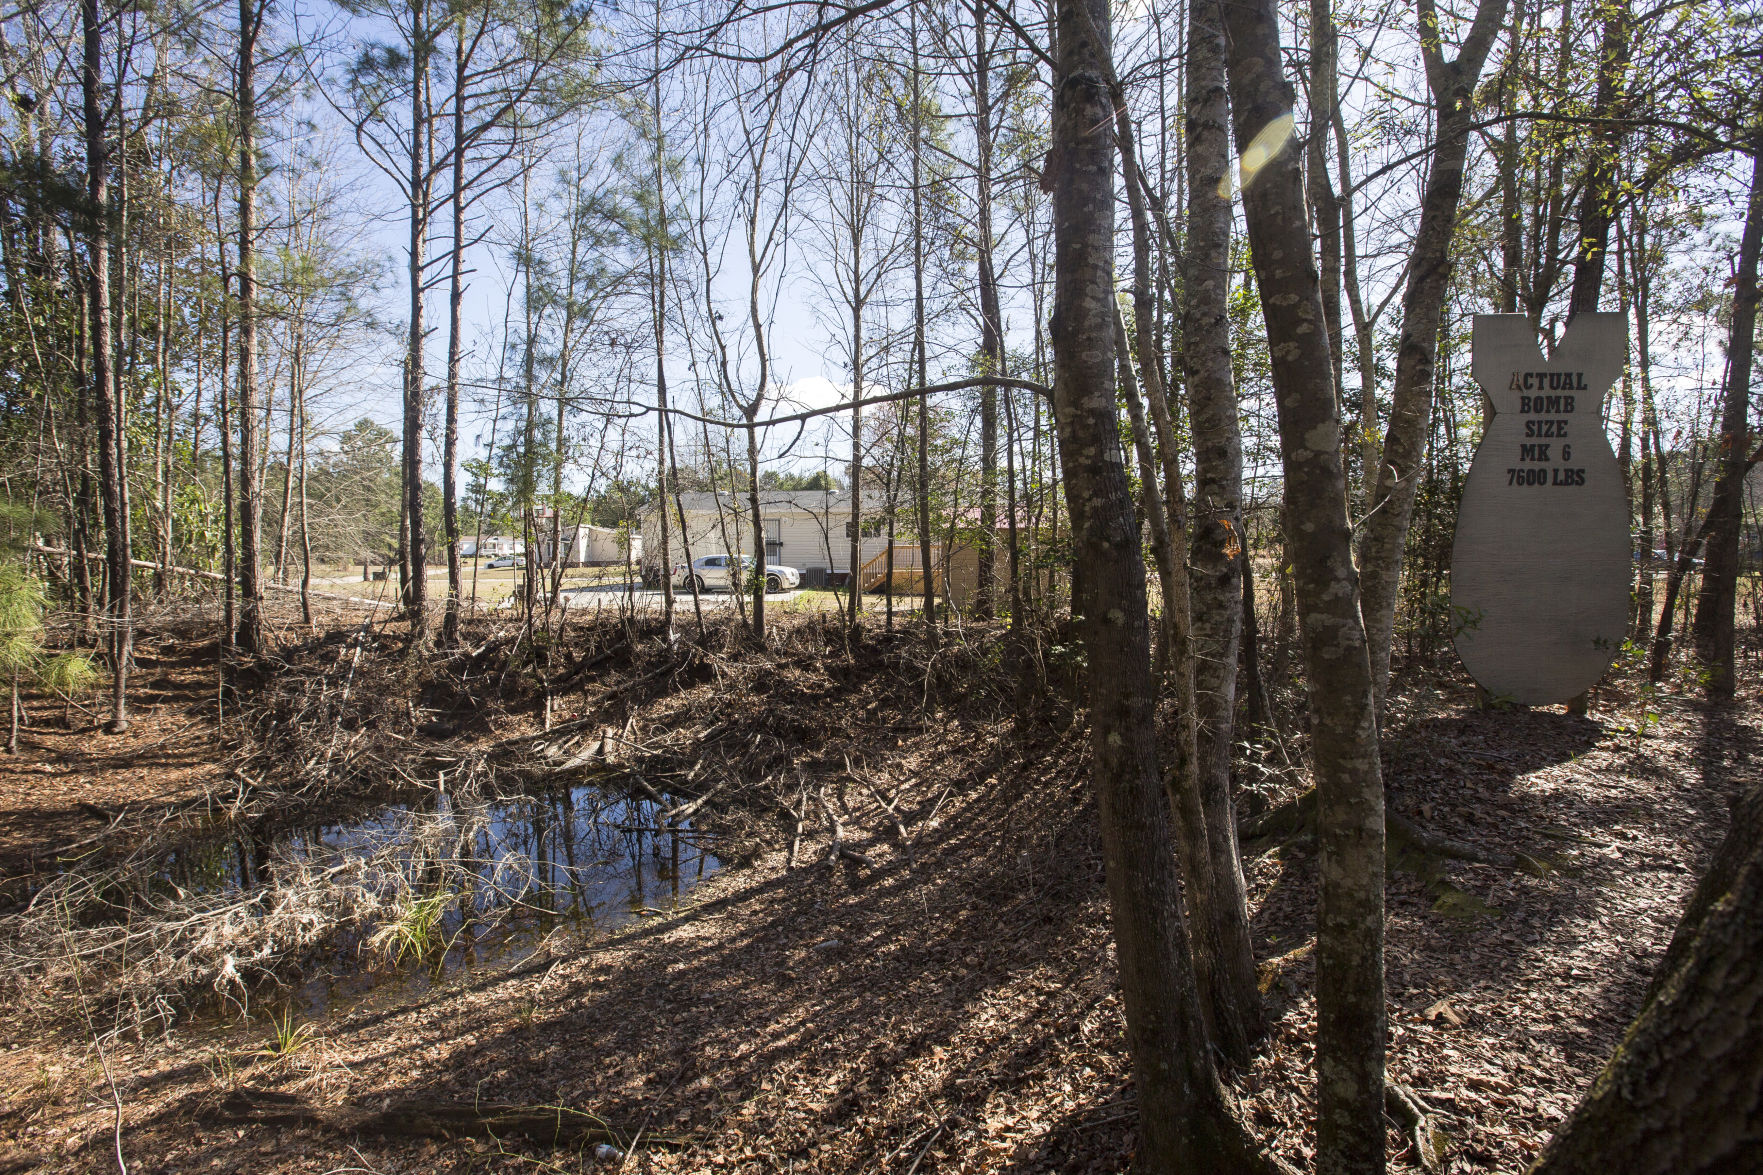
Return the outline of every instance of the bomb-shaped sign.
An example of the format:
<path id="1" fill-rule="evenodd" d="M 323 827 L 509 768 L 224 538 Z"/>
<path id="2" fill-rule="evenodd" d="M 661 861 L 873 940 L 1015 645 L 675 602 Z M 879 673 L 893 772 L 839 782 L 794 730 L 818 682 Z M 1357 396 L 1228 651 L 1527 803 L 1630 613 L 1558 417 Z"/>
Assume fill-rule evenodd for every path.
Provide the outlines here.
<path id="1" fill-rule="evenodd" d="M 1621 473 L 1602 425 L 1604 394 L 1621 373 L 1626 353 L 1625 318 L 1618 313 L 1578 314 L 1546 362 L 1525 315 L 1475 315 L 1473 329 L 1473 376 L 1494 404 L 1462 493 L 1452 556 L 1452 590 L 1457 652 L 1472 676 L 1495 698 L 1533 705 L 1571 701 L 1595 684 L 1608 668 L 1625 635 L 1630 595 L 1631 553 L 1629 510 Z"/>

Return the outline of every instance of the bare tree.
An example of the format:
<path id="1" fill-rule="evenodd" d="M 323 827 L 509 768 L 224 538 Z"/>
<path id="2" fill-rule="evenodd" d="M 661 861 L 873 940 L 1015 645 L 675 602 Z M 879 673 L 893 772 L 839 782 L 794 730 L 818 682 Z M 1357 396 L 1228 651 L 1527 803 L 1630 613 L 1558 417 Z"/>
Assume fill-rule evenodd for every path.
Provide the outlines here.
<path id="1" fill-rule="evenodd" d="M 91 401 L 97 417 L 101 498 L 106 537 L 108 645 L 112 663 L 111 715 L 105 729 L 118 735 L 128 729 L 127 686 L 132 649 L 131 558 L 126 478 L 126 440 L 122 424 L 122 406 L 112 374 L 112 346 L 107 125 L 102 106 L 104 20 L 97 0 L 83 0 L 81 11 L 83 54 L 81 69 L 89 226 L 87 288 L 89 308 L 87 343 Z"/>
<path id="2" fill-rule="evenodd" d="M 1722 406 L 1718 458 L 1719 466 L 1706 522 L 1706 559 L 1697 604 L 1693 634 L 1700 659 L 1708 670 L 1707 692 L 1716 697 L 1731 697 L 1735 687 L 1735 617 L 1740 556 L 1739 548 L 1745 478 L 1758 458 L 1750 452 L 1751 389 L 1759 292 L 1759 258 L 1763 251 L 1763 134 L 1750 142 L 1752 170 L 1746 216 L 1737 261 L 1727 351 L 1727 372 Z"/>
<path id="3" fill-rule="evenodd" d="M 1254 270 L 1266 325 L 1279 420 L 1287 527 L 1298 597 L 1311 714 L 1320 847 L 1317 970 L 1318 1171 L 1324 1175 L 1363 1175 L 1384 1170 L 1384 1066 L 1386 1039 L 1383 956 L 1384 816 L 1375 702 L 1348 517 L 1338 406 L 1334 391 L 1319 279 L 1313 264 L 1300 165 L 1291 137 L 1294 94 L 1282 67 L 1277 8 L 1271 0 L 1254 0 L 1222 7 L 1235 138 L 1246 170 L 1243 198 Z"/>
<path id="4" fill-rule="evenodd" d="M 1157 761 L 1146 576 L 1117 423 L 1115 403 L 1114 198 L 1113 102 L 1109 6 L 1102 0 L 1058 0 L 1053 144 L 1043 184 L 1051 187 L 1058 238 L 1053 321 L 1057 426 L 1081 582 L 1075 602 L 1088 655 L 1093 771 L 1129 1046 L 1137 1084 L 1143 1145 L 1139 1159 L 1148 1171 L 1255 1170 L 1255 1149 L 1227 1106 L 1207 1052 L 1170 834 L 1171 816 Z"/>
<path id="5" fill-rule="evenodd" d="M 696 244 L 703 269 L 706 326 L 710 336 L 718 389 L 748 424 L 745 434 L 747 468 L 746 489 L 753 557 L 751 629 L 756 642 L 765 643 L 766 545 L 759 484 L 761 445 L 760 414 L 775 395 L 770 340 L 770 313 L 777 267 L 788 240 L 788 225 L 796 188 L 809 156 L 803 142 L 810 125 L 806 103 L 797 102 L 795 89 L 787 84 L 770 85 L 755 100 L 756 110 L 738 101 L 730 113 L 733 120 L 730 170 L 739 183 L 733 213 L 745 262 L 745 341 L 752 351 L 751 372 L 743 371 L 711 289 L 717 267 L 707 219 L 700 217 Z"/>
<path id="6" fill-rule="evenodd" d="M 1507 0 L 1482 0 L 1455 60 L 1445 59 L 1435 0 L 1419 0 L 1421 46 L 1432 103 L 1433 137 L 1435 144 L 1408 269 L 1390 421 L 1378 467 L 1376 483 L 1359 548 L 1365 627 L 1369 641 L 1374 690 L 1381 710 L 1389 677 L 1392 640 L 1407 539 L 1430 430 L 1437 342 L 1453 261 L 1453 243 L 1473 120 L 1472 98 L 1484 63 L 1503 19 Z"/>

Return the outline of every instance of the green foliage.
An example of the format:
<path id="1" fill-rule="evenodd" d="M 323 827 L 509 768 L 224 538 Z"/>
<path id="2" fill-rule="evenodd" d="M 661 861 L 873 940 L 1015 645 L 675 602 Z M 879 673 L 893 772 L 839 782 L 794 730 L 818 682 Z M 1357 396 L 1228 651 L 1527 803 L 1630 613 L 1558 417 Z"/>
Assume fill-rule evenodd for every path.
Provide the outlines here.
<path id="1" fill-rule="evenodd" d="M 313 1030 L 311 1024 L 294 1022 L 291 1008 L 284 1008 L 280 1014 L 271 1018 L 272 1036 L 261 1051 L 262 1055 L 276 1057 L 289 1057 L 301 1051 L 312 1040 Z"/>
<path id="2" fill-rule="evenodd" d="M 840 492 L 842 486 L 826 469 L 810 473 L 766 470 L 760 473 L 759 485 L 762 490 L 792 491 L 816 491 L 832 493 Z"/>
<path id="3" fill-rule="evenodd" d="M 370 939 L 370 944 L 396 965 L 409 957 L 424 959 L 445 951 L 449 944 L 443 929 L 444 916 L 455 897 L 451 893 L 438 893 L 411 899 L 394 920 L 383 927 Z"/>
<path id="4" fill-rule="evenodd" d="M 1637 745 L 1656 730 L 1661 720 L 1661 714 L 1657 707 L 1661 693 L 1660 684 L 1645 680 L 1636 689 L 1624 723 L 1616 724 L 1614 729 L 1632 736 Z M 1648 652 L 1645 646 L 1632 640 L 1624 640 L 1619 647 L 1613 672 L 1628 676 L 1640 677 L 1644 672 L 1648 659 Z"/>
<path id="5" fill-rule="evenodd" d="M 38 676 L 44 687 L 61 696 L 70 699 L 85 695 L 96 688 L 99 678 L 97 666 L 89 657 L 79 651 L 71 651 L 48 658 L 39 669 Z"/>
<path id="6" fill-rule="evenodd" d="M 13 677 L 29 672 L 39 659 L 45 594 L 40 582 L 14 567 L 0 568 L 0 673 Z"/>
<path id="7" fill-rule="evenodd" d="M 0 556 L 11 556 L 18 555 L 25 551 L 38 533 L 51 529 L 55 523 L 42 512 L 8 498 L 0 497 Z"/>

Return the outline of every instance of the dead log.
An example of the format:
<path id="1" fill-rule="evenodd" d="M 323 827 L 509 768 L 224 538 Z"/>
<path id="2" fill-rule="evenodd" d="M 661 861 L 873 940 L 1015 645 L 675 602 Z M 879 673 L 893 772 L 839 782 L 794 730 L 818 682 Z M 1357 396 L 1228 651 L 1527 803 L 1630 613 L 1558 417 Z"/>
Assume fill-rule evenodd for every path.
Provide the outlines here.
<path id="1" fill-rule="evenodd" d="M 590 1114 L 565 1107 L 405 1100 L 375 1105 L 311 1103 L 293 1095 L 240 1087 L 220 1102 L 213 1115 L 225 1122 L 324 1127 L 341 1133 L 403 1137 L 454 1138 L 468 1137 L 493 1138 L 520 1136 L 545 1145 L 564 1146 L 603 1143 L 627 1149 L 635 1143 L 638 1131 L 616 1128 Z M 678 1136 L 644 1133 L 641 1140 L 652 1146 L 681 1147 L 686 1140 Z"/>

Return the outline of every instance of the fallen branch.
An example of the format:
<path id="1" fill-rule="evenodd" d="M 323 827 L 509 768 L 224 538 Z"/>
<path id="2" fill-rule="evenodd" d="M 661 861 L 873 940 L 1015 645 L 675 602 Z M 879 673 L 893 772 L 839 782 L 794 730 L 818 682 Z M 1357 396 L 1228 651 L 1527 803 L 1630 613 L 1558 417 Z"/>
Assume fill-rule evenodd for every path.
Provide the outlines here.
<path id="1" fill-rule="evenodd" d="M 807 806 L 807 797 L 805 787 L 799 795 L 797 805 L 788 809 L 793 819 L 793 830 L 785 864 L 785 871 L 794 869 L 801 842 Z"/>
<path id="2" fill-rule="evenodd" d="M 824 784 L 815 796 L 817 801 L 828 820 L 832 831 L 832 839 L 825 862 L 829 866 L 835 865 L 841 856 L 875 869 L 874 862 L 865 854 L 844 844 L 844 832 L 842 823 L 826 799 Z"/>
<path id="3" fill-rule="evenodd" d="M 302 588 L 261 581 L 260 586 L 265 590 L 275 591 L 346 603 L 383 606 L 386 600 L 347 596 L 307 589 L 303 594 Z M 227 577 L 219 573 L 131 558 L 130 564 L 133 568 L 186 576 L 221 583 L 229 582 Z M 77 557 L 73 551 L 36 544 L 33 549 L 41 554 L 65 557 Z M 89 561 L 101 561 L 106 557 L 100 553 L 89 553 L 84 557 Z"/>
<path id="4" fill-rule="evenodd" d="M 824 783 L 816 793 L 816 801 L 828 821 L 831 832 L 831 839 L 825 863 L 829 866 L 835 865 L 843 847 L 843 830 L 842 823 L 827 802 L 825 796 Z"/>
<path id="5" fill-rule="evenodd" d="M 895 804 L 885 799 L 872 783 L 864 779 L 864 786 L 875 801 L 890 817 L 901 845 L 902 852 L 909 864 L 916 864 L 909 835 L 899 812 Z M 852 771 L 848 755 L 846 761 L 847 771 L 856 776 Z"/>
<path id="6" fill-rule="evenodd" d="M 614 1128 L 590 1114 L 558 1106 L 528 1106 L 493 1104 L 404 1101 L 375 1106 L 309 1103 L 295 1096 L 270 1091 L 241 1088 L 228 1095 L 217 1107 L 216 1116 L 227 1122 L 319 1126 L 345 1133 L 438 1138 L 520 1136 L 553 1146 L 604 1143 L 627 1149 L 634 1132 Z M 649 1144 L 672 1147 L 685 1146 L 683 1137 L 647 1134 Z"/>

